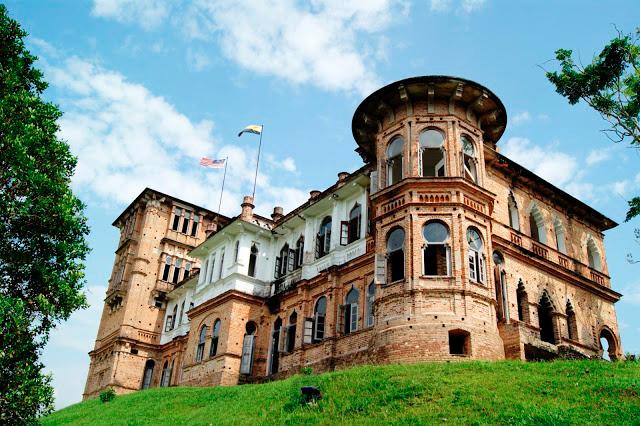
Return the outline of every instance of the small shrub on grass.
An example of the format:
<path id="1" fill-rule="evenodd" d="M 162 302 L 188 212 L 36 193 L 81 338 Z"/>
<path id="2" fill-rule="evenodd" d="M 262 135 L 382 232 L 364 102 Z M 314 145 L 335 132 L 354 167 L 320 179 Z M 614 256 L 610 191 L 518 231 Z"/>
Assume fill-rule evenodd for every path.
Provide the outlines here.
<path id="1" fill-rule="evenodd" d="M 304 367 L 301 369 L 301 373 L 304 375 L 308 376 L 313 374 L 313 369 L 310 367 Z"/>
<path id="2" fill-rule="evenodd" d="M 116 396 L 115 392 L 113 388 L 109 388 L 104 391 L 100 393 L 99 398 L 102 403 L 106 403 L 113 400 Z"/>

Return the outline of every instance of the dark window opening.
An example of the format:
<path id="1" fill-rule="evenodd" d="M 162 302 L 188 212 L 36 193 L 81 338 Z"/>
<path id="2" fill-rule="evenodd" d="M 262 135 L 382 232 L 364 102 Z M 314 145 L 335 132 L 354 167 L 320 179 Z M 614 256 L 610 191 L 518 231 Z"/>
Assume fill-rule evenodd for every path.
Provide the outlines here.
<path id="1" fill-rule="evenodd" d="M 397 228 L 389 233 L 387 244 L 387 268 L 388 282 L 393 282 L 403 280 L 405 276 L 404 269 L 405 269 L 404 248 L 404 230 L 400 228 Z"/>
<path id="2" fill-rule="evenodd" d="M 348 225 L 348 244 L 358 240 L 360 238 L 361 218 L 361 208 L 359 204 L 356 204 L 352 210 L 351 209 Z"/>
<path id="3" fill-rule="evenodd" d="M 212 334 L 211 345 L 209 355 L 211 357 L 215 356 L 217 354 L 219 338 L 220 330 L 221 326 L 221 322 L 218 318 L 214 323 Z"/>
<path id="4" fill-rule="evenodd" d="M 332 220 L 331 216 L 326 216 L 321 223 L 319 232 L 316 237 L 316 258 L 322 257 L 329 253 L 331 245 L 331 232 Z"/>
<path id="5" fill-rule="evenodd" d="M 388 185 L 393 185 L 403 179 L 403 172 L 402 168 L 403 164 L 403 148 L 404 142 L 402 138 L 398 137 L 389 145 L 387 152 L 387 181 Z"/>
<path id="6" fill-rule="evenodd" d="M 204 353 L 205 342 L 207 330 L 207 326 L 205 324 L 201 329 L 199 336 L 199 338 L 196 353 L 196 362 L 198 362 L 202 361 Z"/>
<path id="7" fill-rule="evenodd" d="M 184 217 L 182 225 L 182 229 L 181 232 L 185 234 L 187 234 L 189 224 L 191 215 L 191 212 L 185 210 Z"/>
<path id="8" fill-rule="evenodd" d="M 555 336 L 553 320 L 553 307 L 549 298 L 549 297 L 545 291 L 540 301 L 538 311 L 540 330 L 540 337 L 543 341 L 554 344 L 556 343 Z"/>
<path id="9" fill-rule="evenodd" d="M 155 366 L 155 362 L 152 360 L 147 360 L 145 364 L 142 384 L 141 388 L 146 389 L 150 388 L 153 375 L 153 371 Z"/>
<path id="10" fill-rule="evenodd" d="M 317 301 L 315 306 L 314 313 L 313 342 L 318 342 L 324 339 L 325 333 L 325 321 L 327 304 L 327 300 L 325 296 L 321 296 Z"/>
<path id="11" fill-rule="evenodd" d="M 178 208 L 175 208 L 173 221 L 171 230 L 177 231 L 179 227 L 179 224 L 182 213 L 182 209 Z"/>
<path id="12" fill-rule="evenodd" d="M 471 355 L 470 340 L 470 333 L 466 331 L 462 330 L 452 330 L 448 332 L 449 340 L 449 353 L 453 355 Z"/>
<path id="13" fill-rule="evenodd" d="M 193 222 L 190 235 L 192 236 L 196 236 L 197 234 L 198 227 L 199 221 L 199 215 L 195 214 L 193 217 Z"/>
<path id="14" fill-rule="evenodd" d="M 168 281 L 169 277 L 172 260 L 171 256 L 166 256 L 165 259 L 165 263 L 163 271 L 162 280 L 163 281 Z"/>
<path id="15" fill-rule="evenodd" d="M 255 277 L 256 272 L 256 268 L 258 253 L 258 249 L 254 243 L 251 247 L 249 262 L 248 269 L 248 275 L 251 277 Z"/>

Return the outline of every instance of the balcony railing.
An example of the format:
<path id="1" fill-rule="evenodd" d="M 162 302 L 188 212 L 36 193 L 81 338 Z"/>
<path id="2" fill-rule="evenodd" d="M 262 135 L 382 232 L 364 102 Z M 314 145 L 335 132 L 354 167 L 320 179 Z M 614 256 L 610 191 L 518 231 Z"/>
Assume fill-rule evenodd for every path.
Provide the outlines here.
<path id="1" fill-rule="evenodd" d="M 271 291 L 271 296 L 276 295 L 295 287 L 295 284 L 301 280 L 302 273 L 301 268 L 297 270 L 293 271 L 285 276 L 277 279 L 272 282 Z"/>
<path id="2" fill-rule="evenodd" d="M 545 259 L 548 259 L 548 250 L 542 246 L 533 242 L 532 243 L 532 251 L 537 255 Z"/>

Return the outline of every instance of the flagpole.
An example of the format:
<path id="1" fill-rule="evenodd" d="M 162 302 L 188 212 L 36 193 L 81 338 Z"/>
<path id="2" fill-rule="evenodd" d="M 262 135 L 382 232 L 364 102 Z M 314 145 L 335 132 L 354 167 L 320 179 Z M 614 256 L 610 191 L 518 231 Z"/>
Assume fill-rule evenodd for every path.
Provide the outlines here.
<path id="1" fill-rule="evenodd" d="M 227 170 L 228 162 L 228 157 L 229 156 L 225 157 L 225 167 L 224 171 L 222 184 L 220 197 L 217 217 L 215 218 L 219 217 L 220 212 L 225 182 Z"/>
<path id="2" fill-rule="evenodd" d="M 262 135 L 264 131 L 264 125 L 261 125 L 260 137 L 258 151 L 256 165 L 256 169 L 255 173 L 253 191 L 252 197 L 254 200 L 254 204 L 255 202 L 255 192 L 257 179 L 259 163 L 261 149 Z"/>

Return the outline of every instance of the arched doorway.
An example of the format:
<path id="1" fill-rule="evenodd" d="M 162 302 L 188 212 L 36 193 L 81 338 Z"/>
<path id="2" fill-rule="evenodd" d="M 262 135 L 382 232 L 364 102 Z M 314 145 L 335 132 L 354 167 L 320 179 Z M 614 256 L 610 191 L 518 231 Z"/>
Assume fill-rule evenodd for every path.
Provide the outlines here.
<path id="1" fill-rule="evenodd" d="M 282 325 L 282 320 L 279 316 L 274 323 L 273 332 L 272 331 L 271 350 L 270 365 L 269 374 L 274 374 L 278 372 L 279 366 L 279 350 L 280 336 Z"/>
<path id="2" fill-rule="evenodd" d="M 553 317 L 554 307 L 548 294 L 545 290 L 540 300 L 538 310 L 539 317 L 540 335 L 541 340 L 552 344 L 556 344 L 554 330 Z"/>
<path id="3" fill-rule="evenodd" d="M 600 344 L 600 348 L 602 351 L 601 355 L 603 359 L 613 361 L 618 358 L 618 347 L 616 338 L 612 331 L 608 327 L 604 327 L 600 332 L 599 339 Z"/>

